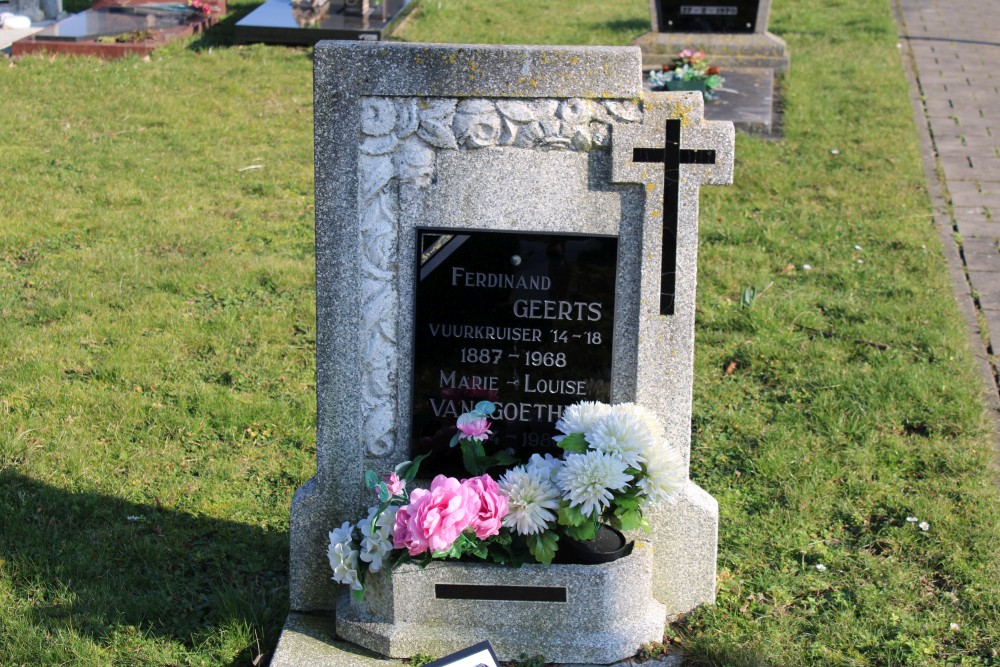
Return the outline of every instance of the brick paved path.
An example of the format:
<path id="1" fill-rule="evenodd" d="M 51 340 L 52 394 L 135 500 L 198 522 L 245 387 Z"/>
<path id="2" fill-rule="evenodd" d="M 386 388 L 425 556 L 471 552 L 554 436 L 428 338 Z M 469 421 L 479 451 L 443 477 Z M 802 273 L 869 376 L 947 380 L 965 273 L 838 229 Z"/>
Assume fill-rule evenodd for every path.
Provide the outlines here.
<path id="1" fill-rule="evenodd" d="M 1000 355 L 1000 144 L 1000 0 L 890 0 L 895 3 L 896 17 L 904 54 L 911 56 L 915 114 L 924 134 L 925 167 L 935 210 L 947 251 L 953 258 L 953 277 L 961 302 L 971 289 L 989 332 L 991 355 Z M 996 383 L 996 356 L 991 356 L 992 372 L 984 364 L 984 374 Z M 952 229 L 960 234 L 963 244 L 957 249 L 950 237 Z M 974 312 L 969 325 L 978 330 Z M 990 402 L 997 407 L 995 391 Z"/>

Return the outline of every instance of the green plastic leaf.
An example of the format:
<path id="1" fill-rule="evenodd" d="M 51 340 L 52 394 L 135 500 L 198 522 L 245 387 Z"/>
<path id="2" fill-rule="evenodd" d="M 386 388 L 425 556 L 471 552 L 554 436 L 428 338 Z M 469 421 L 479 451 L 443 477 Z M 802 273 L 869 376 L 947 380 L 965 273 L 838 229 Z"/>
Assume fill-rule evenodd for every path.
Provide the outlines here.
<path id="1" fill-rule="evenodd" d="M 389 490 L 387 484 L 383 481 L 381 481 L 376 485 L 378 497 L 381 502 L 388 502 L 392 496 Z"/>
<path id="2" fill-rule="evenodd" d="M 364 477 L 366 488 L 370 490 L 375 488 L 379 481 L 378 475 L 374 471 L 370 470 L 366 470 Z"/>
<path id="3" fill-rule="evenodd" d="M 402 479 L 407 482 L 409 482 L 416 478 L 419 470 L 419 467 L 422 462 L 429 454 L 422 454 L 414 459 L 405 470 L 402 475 Z"/>
<path id="4" fill-rule="evenodd" d="M 619 529 L 623 531 L 630 531 L 635 530 L 641 527 L 643 519 L 642 513 L 637 510 L 628 510 L 617 515 L 621 523 L 621 527 Z"/>
<path id="5" fill-rule="evenodd" d="M 559 509 L 558 516 L 558 521 L 559 525 L 572 527 L 581 526 L 588 521 L 588 517 L 582 514 L 578 507 L 563 506 Z"/>
<path id="6" fill-rule="evenodd" d="M 540 534 L 528 536 L 526 539 L 529 551 L 534 558 L 541 564 L 550 565 L 558 548 L 557 542 L 559 536 L 549 531 Z"/>
<path id="7" fill-rule="evenodd" d="M 596 536 L 598 525 L 596 522 L 590 521 L 581 526 L 573 526 L 565 528 L 564 532 L 569 537 L 574 540 L 580 541 L 593 540 Z"/>
<path id="8" fill-rule="evenodd" d="M 512 456 L 505 451 L 502 450 L 487 458 L 485 469 L 503 466 L 506 467 L 519 462 L 518 459 Z"/>
<path id="9" fill-rule="evenodd" d="M 588 450 L 588 446 L 583 434 L 579 433 L 575 433 L 566 436 L 560 439 L 556 444 L 563 450 L 582 453 Z"/>
<path id="10" fill-rule="evenodd" d="M 449 443 L 449 447 L 455 447 L 459 443 L 462 438 L 463 434 L 461 431 L 457 431 L 452 437 Z"/>
<path id="11" fill-rule="evenodd" d="M 364 600 L 365 594 L 365 589 L 363 588 L 359 590 L 352 589 L 352 595 L 356 601 L 360 602 Z"/>
<path id="12" fill-rule="evenodd" d="M 639 508 L 639 501 L 635 497 L 623 496 L 615 499 L 615 503 L 616 507 L 622 510 L 634 510 Z"/>

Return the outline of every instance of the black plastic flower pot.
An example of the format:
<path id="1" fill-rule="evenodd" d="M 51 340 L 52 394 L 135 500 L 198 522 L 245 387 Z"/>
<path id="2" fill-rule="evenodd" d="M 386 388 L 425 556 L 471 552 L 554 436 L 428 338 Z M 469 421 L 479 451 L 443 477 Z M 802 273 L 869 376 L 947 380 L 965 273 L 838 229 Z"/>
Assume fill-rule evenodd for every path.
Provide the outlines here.
<path id="1" fill-rule="evenodd" d="M 566 539 L 561 540 L 558 553 L 560 562 L 578 564 L 595 564 L 612 562 L 629 554 L 634 543 L 627 540 L 622 532 L 604 524 L 600 524 L 594 539 L 581 541 Z"/>

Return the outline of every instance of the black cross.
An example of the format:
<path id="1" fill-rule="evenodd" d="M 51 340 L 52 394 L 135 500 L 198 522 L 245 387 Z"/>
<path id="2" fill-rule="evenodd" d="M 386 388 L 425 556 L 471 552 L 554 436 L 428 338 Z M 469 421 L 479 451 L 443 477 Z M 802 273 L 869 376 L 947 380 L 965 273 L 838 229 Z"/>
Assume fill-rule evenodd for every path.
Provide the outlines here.
<path id="1" fill-rule="evenodd" d="M 679 199 L 679 164 L 715 164 L 716 154 L 714 150 L 680 149 L 680 137 L 681 123 L 680 119 L 667 119 L 665 129 L 665 146 L 661 148 L 633 148 L 633 162 L 646 163 L 664 163 L 664 186 L 662 219 L 663 223 L 663 243 L 661 264 L 660 311 L 661 315 L 673 315 L 675 306 L 677 234 Z"/>

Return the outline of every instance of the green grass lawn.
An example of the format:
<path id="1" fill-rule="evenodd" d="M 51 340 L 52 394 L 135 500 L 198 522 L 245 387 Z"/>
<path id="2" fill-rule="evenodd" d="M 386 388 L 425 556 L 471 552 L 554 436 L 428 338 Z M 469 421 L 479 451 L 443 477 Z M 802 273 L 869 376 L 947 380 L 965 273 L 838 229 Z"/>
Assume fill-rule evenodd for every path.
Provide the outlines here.
<path id="1" fill-rule="evenodd" d="M 307 49 L 229 45 L 233 21 L 254 5 L 234 3 L 230 19 L 200 39 L 169 45 L 147 60 L 32 57 L 0 65 L 0 335 L 0 665 L 247 665 L 274 647 L 287 606 L 288 508 L 293 491 L 314 472 L 314 304 L 311 57 Z M 794 65 L 783 86 L 785 139 L 778 143 L 738 137 L 735 186 L 703 190 L 692 475 L 721 504 L 718 601 L 669 628 L 668 644 L 682 647 L 696 665 L 1000 665 L 1000 499 L 989 469 L 991 438 L 972 361 L 929 214 L 897 40 L 887 3 L 868 0 L 776 0 L 770 28 L 788 41 Z M 414 40 L 625 44 L 647 26 L 645 1 L 424 0 L 401 35 Z"/>

